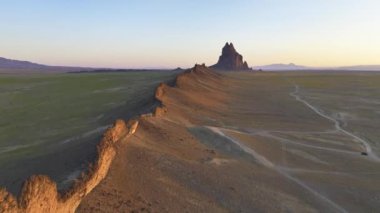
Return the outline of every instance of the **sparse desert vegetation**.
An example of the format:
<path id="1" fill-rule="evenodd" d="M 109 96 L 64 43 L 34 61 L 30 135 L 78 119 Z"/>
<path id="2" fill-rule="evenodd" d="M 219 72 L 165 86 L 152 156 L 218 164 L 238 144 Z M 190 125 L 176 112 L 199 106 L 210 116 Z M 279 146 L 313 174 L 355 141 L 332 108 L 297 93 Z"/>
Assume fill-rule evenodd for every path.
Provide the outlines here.
<path id="1" fill-rule="evenodd" d="M 42 174 L 47 175 L 57 182 L 59 188 L 67 187 L 72 183 L 95 157 L 96 147 L 105 129 L 113 123 L 118 118 L 126 119 L 151 111 L 155 105 L 154 98 L 154 91 L 159 83 L 174 80 L 175 72 L 151 72 L 145 72 L 74 74 L 34 74 L 30 75 L 24 74 L 13 75 L 5 74 L 0 76 L 0 186 L 5 187 L 14 194 L 18 194 L 22 183 L 30 176 L 34 174 Z"/>

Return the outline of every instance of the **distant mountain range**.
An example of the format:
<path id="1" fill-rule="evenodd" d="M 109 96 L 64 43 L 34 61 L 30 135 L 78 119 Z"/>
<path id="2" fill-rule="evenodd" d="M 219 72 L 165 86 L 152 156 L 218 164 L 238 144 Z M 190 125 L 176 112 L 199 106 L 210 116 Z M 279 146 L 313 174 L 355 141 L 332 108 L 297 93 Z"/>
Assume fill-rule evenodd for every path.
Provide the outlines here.
<path id="1" fill-rule="evenodd" d="M 341 70 L 345 70 L 362 71 L 380 71 L 380 65 L 359 65 L 357 66 L 352 66 L 340 67 L 337 69 Z"/>
<path id="2" fill-rule="evenodd" d="M 144 69 L 127 69 L 105 68 L 96 68 L 82 67 L 60 66 L 53 66 L 40 64 L 27 61 L 15 60 L 0 57 L 0 74 L 10 74 L 14 73 L 16 74 L 39 73 L 83 73 L 94 72 L 98 73 L 109 72 L 124 72 L 147 71 L 153 71 L 151 70 L 160 71 L 181 71 L 181 68 L 173 69 L 175 70 L 159 68 L 153 69 L 148 68 Z"/>
<path id="3" fill-rule="evenodd" d="M 303 66 L 292 64 L 294 63 L 286 64 L 282 64 L 278 63 L 280 64 L 275 64 L 260 66 L 256 66 L 252 68 L 256 70 L 271 71 L 280 71 L 297 70 L 303 70 L 312 69 L 309 67 Z"/>
<path id="4" fill-rule="evenodd" d="M 43 69 L 48 67 L 48 66 L 35 63 L 30 62 L 28 61 L 24 61 L 8 59 L 0 57 L 0 68 L 7 69 Z"/>
<path id="5" fill-rule="evenodd" d="M 280 64 L 274 64 L 261 66 L 257 66 L 253 67 L 254 70 L 273 71 L 291 71 L 312 70 L 324 70 L 329 71 L 327 70 L 347 71 L 380 71 L 380 65 L 364 65 L 352 66 L 332 67 L 311 67 L 307 66 L 297 65 L 293 63 L 288 64 L 284 64 L 278 63 Z"/>
<path id="6" fill-rule="evenodd" d="M 0 73 L 30 73 L 37 72 L 48 73 L 71 72 L 75 72 L 108 71 L 129 71 L 126 69 L 108 69 L 96 68 L 80 67 L 58 66 L 52 66 L 35 63 L 27 61 L 16 60 L 8 59 L 0 57 Z M 297 65 L 293 63 L 287 64 L 275 64 L 260 66 L 254 66 L 252 70 L 275 71 L 296 71 L 309 70 L 344 71 L 380 71 L 380 65 L 362 65 L 354 66 L 332 67 L 311 67 L 307 66 Z"/>
<path id="7" fill-rule="evenodd" d="M 87 71 L 94 70 L 93 68 L 79 67 L 54 66 L 44 65 L 31 62 L 27 61 L 15 60 L 0 57 L 0 73 L 22 73 L 43 72 L 59 72 L 68 72 L 83 71 Z"/>

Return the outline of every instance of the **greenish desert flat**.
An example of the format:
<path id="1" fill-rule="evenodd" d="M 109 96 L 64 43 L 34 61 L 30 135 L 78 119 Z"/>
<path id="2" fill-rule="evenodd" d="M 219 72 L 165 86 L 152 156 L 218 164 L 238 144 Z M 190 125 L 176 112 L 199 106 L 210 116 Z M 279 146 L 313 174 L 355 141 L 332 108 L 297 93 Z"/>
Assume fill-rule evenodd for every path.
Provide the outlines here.
<path id="1" fill-rule="evenodd" d="M 22 184 L 30 175 L 41 174 L 50 176 L 57 182 L 60 189 L 64 189 L 71 185 L 73 180 L 79 176 L 82 171 L 86 170 L 88 163 L 92 162 L 96 154 L 96 146 L 99 142 L 104 131 L 109 126 L 118 118 L 127 119 L 152 110 L 154 103 L 154 91 L 159 83 L 174 79 L 175 73 L 171 72 L 151 72 L 72 74 L 20 74 L 16 75 L 6 74 L 0 74 L 0 187 L 4 187 L 15 195 L 19 193 Z"/>

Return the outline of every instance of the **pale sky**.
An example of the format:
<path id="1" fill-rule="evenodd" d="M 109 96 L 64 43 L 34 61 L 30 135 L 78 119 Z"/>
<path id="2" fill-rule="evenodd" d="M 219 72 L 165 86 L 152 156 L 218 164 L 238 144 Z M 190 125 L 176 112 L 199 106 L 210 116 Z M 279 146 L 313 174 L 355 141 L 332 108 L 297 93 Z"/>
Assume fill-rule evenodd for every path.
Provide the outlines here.
<path id="1" fill-rule="evenodd" d="M 45 64 L 102 67 L 136 68 L 189 67 L 196 63 L 204 63 L 211 65 L 217 61 L 225 42 L 233 42 L 236 48 L 252 66 L 276 63 L 293 63 L 311 66 L 335 66 L 369 64 L 380 64 L 380 0 L 242 0 L 238 1 L 226 0 L 83 0 L 0 0 L 0 57 L 27 60 Z"/>

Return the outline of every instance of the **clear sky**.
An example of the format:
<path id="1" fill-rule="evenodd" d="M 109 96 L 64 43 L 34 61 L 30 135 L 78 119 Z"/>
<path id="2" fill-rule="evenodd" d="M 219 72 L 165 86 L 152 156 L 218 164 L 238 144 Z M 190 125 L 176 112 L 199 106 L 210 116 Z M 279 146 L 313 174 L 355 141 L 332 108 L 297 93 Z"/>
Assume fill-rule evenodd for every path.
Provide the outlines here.
<path id="1" fill-rule="evenodd" d="M 238 51 L 242 54 L 251 66 L 275 63 L 292 63 L 314 66 L 332 66 L 366 64 L 380 64 L 380 0 L 210 0 L 0 0 L 0 56 L 9 58 L 28 60 L 45 64 L 85 66 L 138 68 L 161 67 L 188 67 L 197 62 L 210 65 L 216 62 L 226 41 L 233 42 Z"/>

